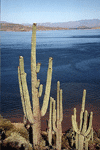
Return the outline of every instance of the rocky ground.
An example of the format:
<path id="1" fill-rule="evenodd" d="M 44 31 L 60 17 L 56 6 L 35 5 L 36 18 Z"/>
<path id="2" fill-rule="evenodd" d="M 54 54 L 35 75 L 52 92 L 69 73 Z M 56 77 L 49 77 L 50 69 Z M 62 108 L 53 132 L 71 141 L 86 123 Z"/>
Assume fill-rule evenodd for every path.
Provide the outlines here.
<path id="1" fill-rule="evenodd" d="M 10 148 L 10 150 L 32 150 L 32 140 L 31 129 L 29 124 L 26 125 L 26 128 L 23 123 L 10 123 L 12 122 L 8 119 L 4 119 L 0 114 L 0 143 L 1 149 L 5 150 L 9 150 L 7 149 Z M 72 147 L 71 145 L 72 133 L 72 128 L 71 128 L 64 133 L 63 132 L 62 139 L 62 150 L 75 150 L 75 143 Z M 54 133 L 53 135 L 52 146 L 49 146 L 47 136 L 47 132 L 43 131 L 42 130 L 42 135 L 40 148 L 38 149 L 42 150 L 57 149 L 55 148 L 56 142 L 56 137 Z M 89 150 L 93 150 L 100 149 L 100 128 L 97 133 L 95 130 L 93 133 L 94 134 L 93 138 L 93 142 L 91 139 L 89 142 Z"/>

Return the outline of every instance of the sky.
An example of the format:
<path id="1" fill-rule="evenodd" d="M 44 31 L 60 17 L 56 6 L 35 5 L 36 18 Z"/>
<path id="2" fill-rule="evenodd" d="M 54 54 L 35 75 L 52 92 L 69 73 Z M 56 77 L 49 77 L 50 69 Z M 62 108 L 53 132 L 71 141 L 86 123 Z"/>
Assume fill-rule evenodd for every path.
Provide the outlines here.
<path id="1" fill-rule="evenodd" d="M 5 21 L 13 23 L 20 23 L 18 24 L 27 23 L 31 23 L 29 24 L 36 23 L 41 23 L 52 22 L 50 23 L 58 22 L 62 22 L 75 21 L 89 19 L 100 19 L 100 0 L 1 0 L 1 21 Z"/>

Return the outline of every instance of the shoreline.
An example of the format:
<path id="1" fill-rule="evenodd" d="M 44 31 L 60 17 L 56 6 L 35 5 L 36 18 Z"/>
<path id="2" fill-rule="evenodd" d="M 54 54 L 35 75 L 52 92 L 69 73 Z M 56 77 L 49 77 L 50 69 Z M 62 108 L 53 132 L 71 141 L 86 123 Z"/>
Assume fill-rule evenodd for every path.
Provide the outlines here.
<path id="1" fill-rule="evenodd" d="M 60 86 L 63 91 L 63 112 L 64 118 L 63 116 L 62 126 L 63 132 L 64 132 L 70 128 L 71 128 L 72 124 L 71 123 L 71 115 L 73 115 L 73 109 L 76 108 L 77 110 L 76 115 L 77 113 L 77 120 L 79 123 L 79 115 L 81 110 L 82 100 L 83 89 L 86 89 L 87 93 L 86 95 L 85 110 L 87 110 L 89 114 L 92 110 L 93 114 L 93 127 L 96 131 L 99 129 L 100 129 L 100 95 L 99 97 L 100 90 L 99 85 L 83 83 L 61 83 L 61 85 Z M 12 109 L 11 110 L 11 106 L 9 106 L 8 112 L 5 106 L 5 110 L 2 106 L 3 111 L 2 109 L 1 113 L 2 111 L 1 115 L 5 118 L 9 119 L 12 123 L 17 122 L 15 123 L 21 122 L 22 124 L 23 120 L 23 111 L 22 106 L 16 105 L 16 107 Z M 49 108 L 48 106 L 48 110 L 45 116 L 41 118 L 41 126 L 42 130 L 46 130 L 47 126 L 47 124 L 46 120 L 48 120 Z M 56 100 L 57 90 L 56 83 L 53 83 L 51 87 L 51 96 Z M 41 96 L 40 102 L 40 106 L 42 106 L 42 100 L 43 98 Z M 21 101 L 20 97 L 15 101 Z M 6 103 L 5 104 L 6 106 Z"/>
<path id="2" fill-rule="evenodd" d="M 79 115 L 81 110 L 82 100 L 83 89 L 86 89 L 87 93 L 86 95 L 85 110 L 87 110 L 89 114 L 92 110 L 93 114 L 93 126 L 94 130 L 98 131 L 99 128 L 100 130 L 100 103 L 99 88 L 100 90 L 99 85 L 90 84 L 84 83 L 61 83 L 61 85 L 60 86 L 63 91 L 63 116 L 62 126 L 63 132 L 64 132 L 70 128 L 71 128 L 72 124 L 71 123 L 71 115 L 73 115 L 73 109 L 76 108 L 77 110 L 77 120 L 79 123 Z M 1 113 L 2 111 L 1 115 L 5 118 L 9 119 L 12 123 L 17 122 L 15 123 L 21 122 L 22 124 L 23 120 L 23 111 L 22 106 L 16 105 L 15 108 L 11 109 L 11 108 L 9 105 L 10 109 L 9 108 L 7 112 L 7 110 L 5 106 L 5 110 L 2 106 L 3 111 L 2 109 Z M 45 131 L 47 127 L 47 123 L 46 120 L 48 120 L 49 112 L 49 108 L 48 106 L 48 110 L 45 116 L 41 118 L 41 129 Z M 51 87 L 51 96 L 56 100 L 56 92 L 57 86 L 55 82 Z M 43 106 L 41 105 L 42 101 L 42 96 L 40 99 L 40 106 Z M 21 101 L 20 97 L 15 101 Z M 4 104 L 6 105 L 6 103 Z"/>
<path id="3" fill-rule="evenodd" d="M 100 28 L 96 28 L 86 29 L 76 29 L 72 28 L 74 29 L 39 29 L 41 30 L 37 29 L 36 31 L 54 31 L 57 30 L 55 31 L 61 30 L 59 31 L 64 30 L 69 30 L 67 31 L 72 30 L 100 30 Z M 0 31 L 11 32 L 32 32 L 32 30 L 0 30 Z"/>
<path id="4" fill-rule="evenodd" d="M 74 107 L 72 108 L 70 108 L 66 110 L 65 109 L 63 115 L 62 128 L 62 132 L 64 133 L 69 129 L 72 127 L 71 120 L 71 115 L 73 115 L 73 111 Z M 86 106 L 86 110 L 87 110 L 89 114 L 93 109 L 93 129 L 97 132 L 100 128 L 100 112 L 97 112 L 97 107 L 93 105 L 89 104 L 89 106 Z M 8 119 L 12 122 L 10 123 L 23 123 L 23 113 L 20 112 L 20 113 L 17 112 L 16 114 L 17 109 L 16 111 L 12 113 L 13 115 L 10 114 L 8 117 L 6 115 L 5 117 L 2 115 L 4 118 Z M 46 131 L 47 127 L 47 123 L 46 120 L 48 120 L 49 113 L 47 112 L 45 116 L 43 118 L 42 116 L 41 123 L 41 127 L 42 131 Z M 79 119 L 81 107 L 81 105 L 76 105 L 75 107 L 77 110 L 77 122 L 80 123 L 80 119 Z"/>

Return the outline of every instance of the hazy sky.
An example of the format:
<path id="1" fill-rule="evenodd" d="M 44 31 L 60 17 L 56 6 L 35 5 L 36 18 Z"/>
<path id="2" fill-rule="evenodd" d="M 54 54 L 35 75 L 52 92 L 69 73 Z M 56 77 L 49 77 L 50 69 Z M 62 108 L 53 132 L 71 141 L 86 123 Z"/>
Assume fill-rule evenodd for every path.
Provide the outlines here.
<path id="1" fill-rule="evenodd" d="M 30 23 L 37 22 L 35 23 L 52 22 L 62 22 L 75 21 L 87 19 L 100 19 L 100 0 L 1 0 L 1 21 L 4 21 L 16 23 Z"/>

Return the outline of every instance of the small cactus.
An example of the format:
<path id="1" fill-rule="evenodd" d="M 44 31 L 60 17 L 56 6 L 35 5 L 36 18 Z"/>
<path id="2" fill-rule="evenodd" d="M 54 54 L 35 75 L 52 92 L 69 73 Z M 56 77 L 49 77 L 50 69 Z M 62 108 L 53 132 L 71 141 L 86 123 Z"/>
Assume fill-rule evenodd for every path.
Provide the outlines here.
<path id="1" fill-rule="evenodd" d="M 60 89 L 60 83 L 58 80 L 57 85 L 57 112 L 56 109 L 56 100 L 55 102 L 54 98 L 50 97 L 50 110 L 49 119 L 49 123 L 48 125 L 49 129 L 48 134 L 49 144 L 53 144 L 51 143 L 52 141 L 52 132 L 54 131 L 56 134 L 56 148 L 57 150 L 61 150 L 62 134 L 62 126 L 63 114 L 62 99 L 62 89 Z M 53 106 L 53 111 L 52 109 Z"/>
<path id="2" fill-rule="evenodd" d="M 93 130 L 92 126 L 93 112 L 89 113 L 91 114 L 89 116 L 87 110 L 85 110 L 85 103 L 86 91 L 84 88 L 83 92 L 82 105 L 82 106 L 80 114 L 80 125 L 78 129 L 78 124 L 76 120 L 76 108 L 74 108 L 74 115 L 72 115 L 72 121 L 73 131 L 76 133 L 75 138 L 76 149 L 81 150 L 83 150 L 84 146 L 84 142 L 85 144 L 85 150 L 88 150 L 88 142 L 90 139 L 91 137 L 93 140 Z M 86 123 L 89 121 L 89 124 Z M 73 143 L 73 140 L 72 141 Z"/>

